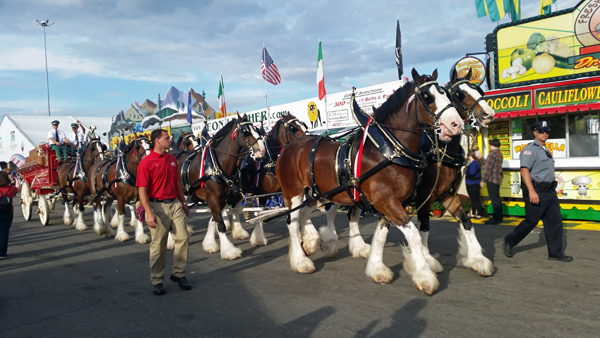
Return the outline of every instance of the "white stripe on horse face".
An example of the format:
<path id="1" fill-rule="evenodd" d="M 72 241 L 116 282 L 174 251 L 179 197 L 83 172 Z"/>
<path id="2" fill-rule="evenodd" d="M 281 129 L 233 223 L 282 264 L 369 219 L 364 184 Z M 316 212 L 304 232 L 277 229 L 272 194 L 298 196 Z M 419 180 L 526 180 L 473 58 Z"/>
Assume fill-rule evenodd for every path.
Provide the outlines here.
<path id="1" fill-rule="evenodd" d="M 142 147 L 144 148 L 145 152 L 145 156 L 149 155 L 150 153 L 150 144 L 148 140 L 144 139 L 142 141 Z"/>
<path id="2" fill-rule="evenodd" d="M 486 127 L 495 119 L 495 111 L 487 104 L 486 100 L 481 100 L 478 102 L 478 106 L 483 109 L 483 113 L 481 117 L 478 117 L 478 119 L 483 126 Z M 467 93 L 476 100 L 483 96 L 476 90 L 472 88 L 466 83 L 459 84 L 460 89 Z M 466 107 L 469 108 L 471 107 Z"/>
<path id="3" fill-rule="evenodd" d="M 260 156 L 257 158 L 262 158 L 262 156 L 264 156 L 265 151 L 265 147 L 262 139 L 260 139 L 260 135 L 258 134 L 253 126 L 250 126 L 249 128 L 253 137 L 257 140 L 257 143 L 259 148 L 258 152 Z M 258 154 L 254 154 L 252 155 L 256 155 Z"/>
<path id="4" fill-rule="evenodd" d="M 436 116 L 438 113 L 449 105 L 451 105 L 451 107 L 445 110 L 439 118 L 441 124 L 442 124 L 447 128 L 450 135 L 457 135 L 463 130 L 464 123 L 457 110 L 451 104 L 450 100 L 444 91 L 444 93 L 440 93 L 436 87 L 433 83 L 430 87 L 429 92 L 433 94 L 435 99 L 436 107 L 436 111 L 433 112 Z"/>
<path id="5" fill-rule="evenodd" d="M 102 150 L 100 142 L 96 142 L 95 145 L 96 149 L 98 152 L 100 160 L 104 160 L 104 154 Z"/>

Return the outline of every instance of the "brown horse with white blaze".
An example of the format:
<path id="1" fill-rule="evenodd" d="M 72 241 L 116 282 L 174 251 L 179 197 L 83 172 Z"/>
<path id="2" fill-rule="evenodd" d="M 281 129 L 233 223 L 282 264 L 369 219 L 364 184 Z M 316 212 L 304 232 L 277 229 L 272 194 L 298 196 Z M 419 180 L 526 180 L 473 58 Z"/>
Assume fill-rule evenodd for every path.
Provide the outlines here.
<path id="1" fill-rule="evenodd" d="M 94 203 L 94 229 L 97 235 L 114 236 L 116 240 L 123 242 L 129 240 L 129 235 L 124 231 L 125 211 L 125 204 L 134 203 L 138 200 L 138 190 L 135 184 L 137 173 L 137 168 L 141 159 L 150 152 L 150 142 L 147 137 L 143 136 L 134 140 L 118 151 L 117 160 L 98 162 L 89 169 L 94 176 L 90 177 L 89 184 Z M 110 207 L 115 199 L 117 200 L 118 228 L 116 236 L 113 231 L 108 225 Z M 143 244 L 151 242 L 149 236 L 144 233 L 143 224 L 136 219 L 135 232 L 136 242 Z"/>
<path id="2" fill-rule="evenodd" d="M 437 83 L 437 69 L 430 79 L 424 80 L 413 68 L 412 72 L 413 82 L 409 82 L 399 89 L 379 108 L 375 110 L 368 124 L 368 137 L 362 138 L 366 130 L 357 133 L 356 138 L 365 141 L 352 144 L 350 158 L 354 158 L 361 147 L 363 155 L 358 162 L 360 170 L 352 182 L 360 182 L 360 186 L 354 183 L 350 189 L 359 190 L 366 201 L 374 206 L 383 216 L 377 231 L 387 234 L 389 227 L 388 220 L 397 226 L 407 238 L 416 266 L 412 272 L 413 280 L 419 289 L 428 294 L 434 293 L 439 284 L 435 275 L 428 267 L 423 256 L 419 232 L 404 210 L 402 202 L 412 196 L 418 175 L 414 169 L 423 125 L 435 125 L 439 131 L 441 140 L 446 142 L 462 131 L 463 121 L 445 93 Z M 305 247 L 304 226 L 313 211 L 319 206 L 330 201 L 347 205 L 354 205 L 354 199 L 339 185 L 336 174 L 336 155 L 341 143 L 321 139 L 318 148 L 314 147 L 317 136 L 303 136 L 287 146 L 277 163 L 276 172 L 283 189 L 284 201 L 292 213 L 288 217 L 288 227 L 290 234 L 289 261 L 292 269 L 300 273 L 311 273 L 315 271 L 314 264 L 305 254 L 313 249 Z M 322 237 L 338 237 L 333 233 L 321 233 Z M 373 276 L 381 273 L 379 267 L 373 267 Z M 397 159 L 399 164 L 407 160 L 414 165 L 394 164 Z M 377 232 L 373 241 L 378 241 Z M 326 192 L 320 194 L 316 189 Z M 351 164 L 354 170 L 357 164 Z M 308 203 L 303 202 L 306 196 Z"/>
<path id="3" fill-rule="evenodd" d="M 84 207 L 84 198 L 88 197 L 90 193 L 88 182 L 88 175 L 93 164 L 99 160 L 104 160 L 103 150 L 101 141 L 94 133 L 95 127 L 92 126 L 88 135 L 87 142 L 79 149 L 76 163 L 64 163 L 59 166 L 57 170 L 58 181 L 62 191 L 62 197 L 65 204 L 65 212 L 63 218 L 65 225 L 73 225 L 78 230 L 82 231 L 88 228 L 83 219 Z M 75 198 L 73 201 L 73 210 L 77 218 L 76 220 L 69 207 L 68 198 L 68 194 L 74 194 Z"/>
<path id="4" fill-rule="evenodd" d="M 235 247 L 227 237 L 225 224 L 222 216 L 224 207 L 229 199 L 231 193 L 241 193 L 236 185 L 234 176 L 237 166 L 238 158 L 246 154 L 239 154 L 243 150 L 249 150 L 252 156 L 257 159 L 262 158 L 265 152 L 264 142 L 256 129 L 244 114 L 230 121 L 215 134 L 202 152 L 191 153 L 187 156 L 181 156 L 177 158 L 182 186 L 186 195 L 194 195 L 208 204 L 212 217 L 209 221 L 207 233 L 203 241 L 204 251 L 213 253 L 220 251 L 222 259 L 233 260 L 241 257 L 241 249 Z M 220 245 L 215 241 L 214 231 L 217 226 Z"/>
<path id="5" fill-rule="evenodd" d="M 290 114 L 285 114 L 276 122 L 272 129 L 268 132 L 264 138 L 266 153 L 261 161 L 256 161 L 252 158 L 248 158 L 245 169 L 240 172 L 242 172 L 241 185 L 243 194 L 263 195 L 281 192 L 281 186 L 275 174 L 275 166 L 278 158 L 284 147 L 296 139 L 304 135 L 308 127 L 294 116 Z M 239 215 L 241 208 L 242 198 L 240 198 L 233 208 L 229 209 L 232 217 L 232 237 L 235 239 L 246 239 L 250 236 L 242 227 Z M 262 246 L 267 245 L 268 241 L 264 234 L 263 226 L 263 222 L 257 222 L 250 238 L 250 243 L 255 246 Z M 259 204 L 264 205 L 267 197 L 259 198 Z M 229 218 L 224 215 L 224 220 L 228 228 Z"/>

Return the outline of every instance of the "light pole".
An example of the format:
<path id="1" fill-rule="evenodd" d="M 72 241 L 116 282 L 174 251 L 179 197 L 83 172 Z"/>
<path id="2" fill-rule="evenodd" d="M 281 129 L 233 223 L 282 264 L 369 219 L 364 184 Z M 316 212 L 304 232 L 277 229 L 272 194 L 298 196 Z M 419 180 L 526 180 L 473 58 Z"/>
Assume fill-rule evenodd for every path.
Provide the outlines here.
<path id="1" fill-rule="evenodd" d="M 45 30 L 47 26 L 48 27 L 52 26 L 55 22 L 53 22 L 49 24 L 49 20 L 44 21 L 40 22 L 40 21 L 36 19 L 37 24 L 43 27 L 44 29 L 44 39 L 45 55 L 46 75 L 47 94 L 48 108 L 48 116 L 50 116 L 50 104 L 49 95 L 48 74 L 47 57 L 46 44 L 46 34 Z"/>

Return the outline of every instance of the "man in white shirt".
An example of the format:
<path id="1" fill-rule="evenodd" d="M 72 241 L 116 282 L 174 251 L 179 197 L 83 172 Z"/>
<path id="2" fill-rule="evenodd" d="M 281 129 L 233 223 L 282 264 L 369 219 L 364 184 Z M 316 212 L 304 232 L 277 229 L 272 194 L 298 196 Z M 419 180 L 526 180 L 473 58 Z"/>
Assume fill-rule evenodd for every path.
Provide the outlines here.
<path id="1" fill-rule="evenodd" d="M 51 121 L 52 129 L 48 133 L 49 147 L 56 152 L 57 159 L 60 163 L 61 159 L 61 152 L 62 154 L 62 158 L 65 159 L 67 158 L 67 149 L 65 145 L 68 141 L 64 132 L 58 130 L 58 126 L 60 122 L 57 120 Z"/>
<path id="2" fill-rule="evenodd" d="M 77 123 L 72 123 L 71 125 L 72 129 L 72 133 L 68 136 L 68 144 L 76 149 L 81 145 L 85 145 L 85 128 L 81 123 L 80 121 L 77 121 Z M 79 127 L 81 127 L 81 130 L 79 130 Z"/>

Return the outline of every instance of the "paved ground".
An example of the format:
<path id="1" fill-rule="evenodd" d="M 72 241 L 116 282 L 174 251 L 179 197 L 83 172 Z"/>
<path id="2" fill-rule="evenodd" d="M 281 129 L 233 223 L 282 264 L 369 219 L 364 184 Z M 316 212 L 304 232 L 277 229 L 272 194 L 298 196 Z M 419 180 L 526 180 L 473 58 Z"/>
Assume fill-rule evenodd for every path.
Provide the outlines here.
<path id="1" fill-rule="evenodd" d="M 391 229 L 383 261 L 394 271 L 395 281 L 388 285 L 375 284 L 364 275 L 366 260 L 351 258 L 348 249 L 348 233 L 345 215 L 338 215 L 339 253 L 334 259 L 326 259 L 318 252 L 313 258 L 318 272 L 307 276 L 290 271 L 287 261 L 287 227 L 280 221 L 265 226 L 269 245 L 255 249 L 246 241 L 233 241 L 243 249 L 243 258 L 233 261 L 222 261 L 219 255 L 202 252 L 201 244 L 207 223 L 207 214 L 193 214 L 190 221 L 197 233 L 191 239 L 188 278 L 194 287 L 191 291 L 182 291 L 173 283 L 166 281 L 167 294 L 161 297 L 152 295 L 149 281 L 148 246 L 98 237 L 91 230 L 80 232 L 61 223 L 62 208 L 60 204 L 48 227 L 41 226 L 35 214 L 32 221 L 24 223 L 19 209 L 12 227 L 9 248 L 10 258 L 0 262 L 0 337 L 218 337 L 485 337 L 597 337 L 600 320 L 600 290 L 598 286 L 600 247 L 600 231 L 565 230 L 566 253 L 575 256 L 574 263 L 548 262 L 543 235 L 538 228 L 517 248 L 515 258 L 506 258 L 501 251 L 501 237 L 511 230 L 511 225 L 477 226 L 477 233 L 486 255 L 493 261 L 496 271 L 492 277 L 483 278 L 457 265 L 457 223 L 447 219 L 434 220 L 429 245 L 446 270 L 439 275 L 441 285 L 438 293 L 430 297 L 422 294 L 413 286 L 409 276 L 403 269 L 400 246 L 404 240 L 399 230 Z M 368 216 L 360 222 L 366 239 L 370 242 L 376 219 Z M 314 218 L 316 226 L 325 222 L 323 213 Z M 86 220 L 92 217 L 88 209 Z"/>

